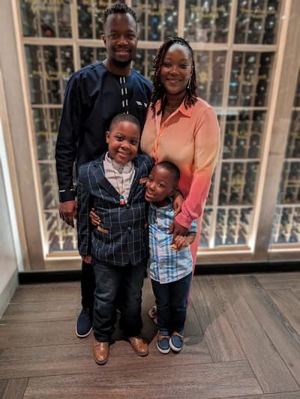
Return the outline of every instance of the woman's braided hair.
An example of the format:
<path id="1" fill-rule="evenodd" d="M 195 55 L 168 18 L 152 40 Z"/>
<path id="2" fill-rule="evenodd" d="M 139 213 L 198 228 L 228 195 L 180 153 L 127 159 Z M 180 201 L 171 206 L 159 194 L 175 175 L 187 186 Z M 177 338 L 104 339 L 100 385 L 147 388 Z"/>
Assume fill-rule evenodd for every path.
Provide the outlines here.
<path id="1" fill-rule="evenodd" d="M 163 61 L 166 53 L 170 47 L 174 44 L 179 44 L 187 48 L 191 56 L 192 60 L 192 72 L 190 80 L 188 85 L 186 89 L 186 93 L 184 99 L 184 103 L 186 108 L 191 107 L 196 101 L 197 96 L 196 92 L 197 88 L 194 57 L 193 51 L 188 42 L 184 39 L 180 37 L 168 37 L 165 41 L 160 47 L 153 61 L 154 74 L 153 79 L 153 89 L 151 97 L 151 110 L 155 113 L 155 108 L 157 101 L 162 100 L 166 93 L 165 89 L 161 83 L 160 75 Z M 162 102 L 162 107 L 158 113 L 162 112 L 164 107 L 163 100 Z"/>

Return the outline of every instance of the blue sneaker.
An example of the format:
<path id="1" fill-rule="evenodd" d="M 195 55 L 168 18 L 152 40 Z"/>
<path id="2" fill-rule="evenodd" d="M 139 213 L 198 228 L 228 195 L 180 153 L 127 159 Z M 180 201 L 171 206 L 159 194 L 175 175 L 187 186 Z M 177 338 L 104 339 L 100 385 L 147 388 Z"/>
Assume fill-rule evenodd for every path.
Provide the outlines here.
<path id="1" fill-rule="evenodd" d="M 85 338 L 86 337 L 91 333 L 92 329 L 92 322 L 90 316 L 90 312 L 88 308 L 83 307 L 79 315 L 77 322 L 76 329 L 76 333 L 77 337 L 81 338 Z"/>
<path id="2" fill-rule="evenodd" d="M 183 344 L 183 336 L 181 335 L 177 332 L 173 332 L 169 341 L 169 344 L 173 352 L 179 353 L 181 351 Z"/>
<path id="3" fill-rule="evenodd" d="M 167 354 L 170 352 L 170 348 L 169 339 L 170 339 L 169 335 L 166 335 L 166 333 L 160 332 L 158 332 L 157 339 L 157 349 L 163 354 Z"/>

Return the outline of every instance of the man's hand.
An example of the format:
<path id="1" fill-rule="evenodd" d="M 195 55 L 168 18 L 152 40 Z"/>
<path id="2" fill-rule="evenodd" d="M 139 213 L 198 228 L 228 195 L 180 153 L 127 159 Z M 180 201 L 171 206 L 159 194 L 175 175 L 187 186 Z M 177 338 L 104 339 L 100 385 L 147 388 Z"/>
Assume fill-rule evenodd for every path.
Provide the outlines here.
<path id="1" fill-rule="evenodd" d="M 83 256 L 83 254 L 81 257 L 84 262 L 88 264 L 91 264 L 92 260 L 92 256 L 91 255 L 87 255 Z"/>
<path id="2" fill-rule="evenodd" d="M 77 202 L 74 200 L 70 201 L 61 202 L 60 205 L 59 212 L 61 219 L 65 221 L 66 223 L 72 227 L 74 227 L 74 219 L 78 218 L 77 217 Z"/>

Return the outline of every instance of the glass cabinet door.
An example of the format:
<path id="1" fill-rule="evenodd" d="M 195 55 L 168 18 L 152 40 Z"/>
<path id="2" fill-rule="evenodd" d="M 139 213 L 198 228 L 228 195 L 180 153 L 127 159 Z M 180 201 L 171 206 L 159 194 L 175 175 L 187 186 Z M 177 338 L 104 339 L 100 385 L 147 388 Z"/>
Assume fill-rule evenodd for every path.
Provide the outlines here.
<path id="1" fill-rule="evenodd" d="M 273 228 L 270 243 L 271 248 L 295 248 L 299 247 L 300 239 L 300 72 L 299 70 L 297 85 L 295 92 L 292 112 L 289 131 L 281 177 L 280 185 L 277 200 L 276 212 L 273 223 Z"/>
<path id="2" fill-rule="evenodd" d="M 270 124 L 270 111 L 278 99 L 273 97 L 274 79 L 280 79 L 278 55 L 285 43 L 281 35 L 281 21 L 288 17 L 284 13 L 287 8 L 285 0 L 180 0 L 172 1 L 132 0 L 127 3 L 134 9 L 138 17 L 139 31 L 138 51 L 132 66 L 151 80 L 153 73 L 152 63 L 158 48 L 167 36 L 181 36 L 187 39 L 194 50 L 198 91 L 198 95 L 212 105 L 217 110 L 221 131 L 221 150 L 203 215 L 201 236 L 199 244 L 199 256 L 210 262 L 230 254 L 231 258 L 238 251 L 243 250 L 251 256 L 254 241 L 259 234 L 257 221 L 265 205 L 258 203 L 263 186 L 266 149 L 272 135 Z M 57 134 L 66 84 L 73 72 L 106 56 L 105 48 L 101 38 L 103 28 L 102 19 L 104 10 L 115 2 L 94 0 L 51 0 L 38 2 L 33 0 L 18 0 L 20 35 L 17 39 L 23 43 L 23 59 L 30 102 L 33 143 L 41 194 L 42 231 L 46 258 L 77 256 L 76 231 L 60 220 L 58 210 L 59 204 L 54 155 Z M 290 129 L 275 212 L 269 246 L 299 246 L 300 194 L 300 76 L 296 87 L 293 88 L 294 103 L 290 119 Z M 261 260 L 268 258 L 268 245 L 266 245 Z"/>

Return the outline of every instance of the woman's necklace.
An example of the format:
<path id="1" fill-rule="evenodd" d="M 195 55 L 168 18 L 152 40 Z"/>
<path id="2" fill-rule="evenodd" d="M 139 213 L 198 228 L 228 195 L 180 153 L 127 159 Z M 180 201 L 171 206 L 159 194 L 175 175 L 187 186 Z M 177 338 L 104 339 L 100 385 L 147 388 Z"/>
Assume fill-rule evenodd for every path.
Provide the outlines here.
<path id="1" fill-rule="evenodd" d="M 174 112 L 178 107 L 167 107 L 166 105 L 165 110 L 166 112 L 170 113 L 170 114 Z"/>
<path id="2" fill-rule="evenodd" d="M 166 101 L 164 108 L 164 112 L 169 112 L 167 113 L 172 114 L 175 110 L 179 108 L 181 104 L 181 102 L 174 106 L 174 105 L 172 106 L 168 103 Z"/>

